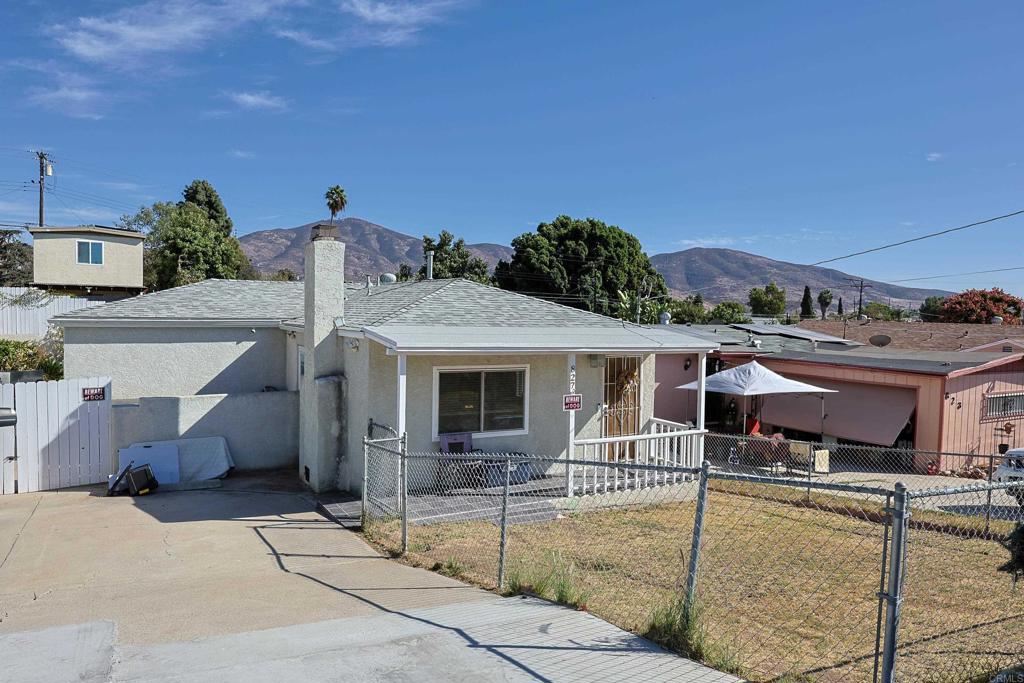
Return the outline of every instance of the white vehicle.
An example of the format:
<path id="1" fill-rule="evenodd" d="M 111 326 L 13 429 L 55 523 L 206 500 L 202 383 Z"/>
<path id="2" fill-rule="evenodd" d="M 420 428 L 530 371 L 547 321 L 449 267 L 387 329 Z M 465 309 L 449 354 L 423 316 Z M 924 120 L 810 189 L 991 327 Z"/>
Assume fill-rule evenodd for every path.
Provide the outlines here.
<path id="1" fill-rule="evenodd" d="M 1006 492 L 1016 498 L 1019 504 L 1024 508 L 1024 448 L 1010 449 L 1006 454 L 1004 462 L 998 466 L 993 476 L 993 480 L 1000 483 L 1019 481 L 1022 485 L 1008 488 Z"/>

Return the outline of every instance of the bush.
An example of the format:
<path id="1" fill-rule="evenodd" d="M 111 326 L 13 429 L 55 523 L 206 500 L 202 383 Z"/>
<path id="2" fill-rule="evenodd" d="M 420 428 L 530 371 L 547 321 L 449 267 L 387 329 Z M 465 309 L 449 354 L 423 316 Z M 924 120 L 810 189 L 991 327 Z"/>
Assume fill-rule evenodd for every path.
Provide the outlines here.
<path id="1" fill-rule="evenodd" d="M 46 380 L 63 379 L 62 342 L 60 354 L 51 353 L 36 343 L 29 341 L 19 341 L 0 339 L 0 371 L 5 372 L 30 371 L 42 371 Z"/>

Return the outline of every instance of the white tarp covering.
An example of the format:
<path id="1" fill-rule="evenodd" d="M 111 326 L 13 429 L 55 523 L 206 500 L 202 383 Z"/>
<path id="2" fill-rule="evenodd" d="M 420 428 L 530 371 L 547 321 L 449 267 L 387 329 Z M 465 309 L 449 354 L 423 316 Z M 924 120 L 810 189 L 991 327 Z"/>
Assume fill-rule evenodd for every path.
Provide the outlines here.
<path id="1" fill-rule="evenodd" d="M 744 396 L 753 396 L 770 394 L 835 393 L 833 389 L 823 388 L 786 378 L 761 365 L 755 361 L 751 362 L 711 375 L 706 380 L 706 391 Z M 676 387 L 680 389 L 698 390 L 698 381 Z"/>
<path id="2" fill-rule="evenodd" d="M 127 448 L 118 449 L 119 471 L 131 463 L 135 467 L 149 465 L 158 483 L 163 484 L 176 484 L 181 482 L 179 452 L 177 446 L 171 443 L 141 445 L 136 444 Z"/>
<path id="3" fill-rule="evenodd" d="M 181 482 L 190 482 L 221 478 L 227 475 L 234 466 L 225 437 L 203 437 L 161 441 L 133 443 L 129 448 L 134 449 L 149 446 L 173 446 L 177 448 L 179 467 L 179 477 Z M 162 481 L 157 476 L 157 482 Z M 142 464 L 136 461 L 136 465 Z"/>

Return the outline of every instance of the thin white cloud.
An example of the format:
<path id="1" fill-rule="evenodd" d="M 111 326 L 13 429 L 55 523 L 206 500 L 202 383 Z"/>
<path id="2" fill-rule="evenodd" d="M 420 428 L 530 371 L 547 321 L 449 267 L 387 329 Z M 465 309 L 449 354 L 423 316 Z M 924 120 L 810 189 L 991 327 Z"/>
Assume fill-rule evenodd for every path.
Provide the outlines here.
<path id="1" fill-rule="evenodd" d="M 69 22 L 51 26 L 50 31 L 60 46 L 79 59 L 125 70 L 141 69 L 149 65 L 145 58 L 173 53 L 199 50 L 215 38 L 248 23 L 266 18 L 275 10 L 290 4 L 290 0 L 221 0 L 217 3 L 198 0 L 168 0 L 147 2 L 102 15 L 80 16 Z"/>
<path id="2" fill-rule="evenodd" d="M 134 182 L 102 181 L 95 181 L 96 185 L 104 188 L 121 192 L 138 192 L 144 189 L 144 186 Z"/>
<path id="3" fill-rule="evenodd" d="M 26 99 L 31 104 L 72 117 L 97 120 L 101 118 L 114 99 L 112 95 L 101 89 L 93 78 L 63 67 L 53 60 L 16 60 L 6 63 L 10 66 L 34 72 L 48 79 L 49 83 L 30 86 L 26 92 Z"/>
<path id="4" fill-rule="evenodd" d="M 736 245 L 738 242 L 737 238 L 717 236 L 707 236 L 705 237 L 690 238 L 678 240 L 675 244 L 688 248 L 703 248 L 724 247 Z"/>
<path id="5" fill-rule="evenodd" d="M 248 110 L 281 111 L 288 109 L 288 102 L 284 98 L 274 95 L 268 91 L 237 91 L 223 93 L 227 98 L 240 108 Z"/>
<path id="6" fill-rule="evenodd" d="M 242 149 L 235 148 L 228 150 L 227 155 L 233 158 L 246 160 L 248 159 L 252 159 L 256 157 L 255 153 Z"/>
<path id="7" fill-rule="evenodd" d="M 938 152 L 933 152 L 926 155 L 926 161 L 933 163 L 943 161 L 945 158 L 945 154 Z"/>
<path id="8" fill-rule="evenodd" d="M 445 21 L 452 12 L 469 4 L 472 0 L 343 0 L 338 9 L 351 20 L 350 25 L 332 35 L 318 35 L 312 31 L 294 28 L 275 30 L 274 35 L 294 42 L 306 48 L 326 53 L 335 53 L 347 49 L 370 47 L 398 47 L 414 43 L 425 28 Z"/>

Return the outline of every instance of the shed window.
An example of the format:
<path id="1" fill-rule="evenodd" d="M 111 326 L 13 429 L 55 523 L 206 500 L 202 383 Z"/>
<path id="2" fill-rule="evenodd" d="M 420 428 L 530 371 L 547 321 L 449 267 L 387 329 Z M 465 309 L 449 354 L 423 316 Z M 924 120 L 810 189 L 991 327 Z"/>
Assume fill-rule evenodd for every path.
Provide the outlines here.
<path id="1" fill-rule="evenodd" d="M 102 265 L 103 261 L 103 243 L 96 241 L 86 241 L 82 240 L 77 242 L 77 262 L 81 264 Z"/>
<path id="2" fill-rule="evenodd" d="M 986 397 L 986 409 L 985 416 L 989 418 L 999 418 L 1024 415 L 1024 393 L 1013 393 L 1009 394 L 994 395 Z"/>
<path id="3" fill-rule="evenodd" d="M 466 433 L 489 435 L 516 433 L 525 433 L 527 426 L 528 375 L 527 368 L 471 369 L 435 370 L 435 434 Z"/>

